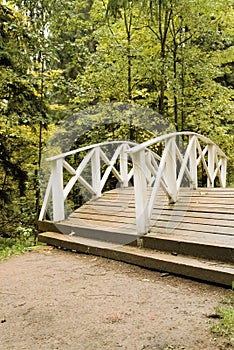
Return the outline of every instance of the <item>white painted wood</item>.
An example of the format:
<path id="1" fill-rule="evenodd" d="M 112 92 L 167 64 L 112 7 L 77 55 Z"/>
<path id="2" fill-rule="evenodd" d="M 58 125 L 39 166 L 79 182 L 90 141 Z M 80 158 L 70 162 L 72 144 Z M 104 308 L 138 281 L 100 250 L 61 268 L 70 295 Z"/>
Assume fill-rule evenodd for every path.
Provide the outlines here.
<path id="1" fill-rule="evenodd" d="M 162 187 L 171 202 L 175 202 L 184 176 L 190 181 L 191 187 L 195 189 L 198 185 L 197 174 L 197 168 L 201 161 L 202 162 L 207 178 L 207 186 L 214 186 L 214 179 L 218 176 L 221 186 L 226 183 L 226 167 L 225 169 L 226 157 L 222 151 L 209 139 L 198 134 L 190 132 L 180 132 L 161 136 L 130 149 L 128 153 L 133 156 L 133 161 L 136 161 L 134 154 L 139 154 L 145 148 L 159 142 L 164 142 L 165 146 L 159 165 L 150 159 L 149 156 L 145 156 L 145 163 L 147 167 L 146 178 L 149 184 L 153 187 L 151 195 L 147 205 L 148 209 L 148 215 L 147 226 L 149 224 L 157 194 L 160 186 Z M 188 145 L 183 155 L 177 146 L 175 140 L 177 135 L 184 135 L 190 138 Z M 203 143 L 207 143 L 202 150 L 199 140 Z M 205 157 L 208 152 L 208 162 Z M 218 158 L 225 159 L 225 163 Z M 139 226 L 142 230 L 143 225 Z M 139 217 L 137 213 L 135 217 Z M 141 158 L 141 164 L 143 161 Z"/>
<path id="2" fill-rule="evenodd" d="M 120 144 L 120 145 L 125 143 L 133 147 L 137 145 L 136 143 L 129 141 L 107 141 L 109 142 L 105 142 L 91 145 L 87 146 L 77 149 L 67 152 L 57 155 L 56 155 L 52 157 L 46 158 L 46 161 L 50 161 L 48 162 L 62 158 L 64 159 L 66 157 L 70 155 L 73 155 L 81 152 L 90 150 L 95 148 L 98 147 L 106 146 L 107 145 Z"/>
<path id="3" fill-rule="evenodd" d="M 163 135 L 140 144 L 136 146 L 131 148 L 128 153 L 131 154 L 137 152 L 141 150 L 149 147 L 157 143 L 165 142 L 165 140 L 175 137 L 182 136 L 187 136 L 194 135 L 205 143 L 215 145 L 217 153 L 221 156 L 226 157 L 226 156 L 222 150 L 212 141 L 208 138 L 202 135 L 198 134 L 194 132 L 186 131 L 181 131 L 183 132 L 168 133 L 170 134 Z"/>
<path id="4" fill-rule="evenodd" d="M 155 162 L 151 153 L 149 151 L 146 158 L 146 166 L 148 171 L 147 172 L 147 178 L 149 186 L 153 186 L 152 185 L 155 180 L 157 174 L 158 166 L 156 162 Z"/>
<path id="5" fill-rule="evenodd" d="M 198 166 L 202 160 L 203 159 L 204 161 L 204 158 L 208 150 L 208 145 L 206 145 L 202 151 L 201 147 L 199 148 L 200 145 L 199 140 L 200 139 L 196 138 L 196 146 L 199 151 L 200 149 L 199 155 L 197 159 L 197 168 Z"/>
<path id="6" fill-rule="evenodd" d="M 164 150 L 162 156 L 158 169 L 157 174 L 153 187 L 151 194 L 151 195 L 148 206 L 148 216 L 149 220 L 151 218 L 153 209 L 157 194 L 159 188 L 162 180 L 162 177 L 164 170 L 168 154 L 170 150 L 170 145 L 171 141 L 169 140 L 166 145 Z M 173 197 L 173 194 L 169 192 L 169 190 L 167 186 L 166 188 L 167 194 L 169 198 L 169 199 Z M 167 183 L 164 178 L 165 183 L 168 184 Z"/>
<path id="7" fill-rule="evenodd" d="M 132 156 L 133 157 L 134 175 L 134 186 L 135 200 L 136 220 L 137 234 L 140 235 L 148 233 L 148 225 L 149 225 L 147 209 L 147 184 L 146 175 L 145 152 L 144 148 L 142 151 L 134 153 Z"/>
<path id="8" fill-rule="evenodd" d="M 129 171 L 128 176 L 128 184 L 129 182 L 133 176 L 134 174 L 134 169 L 133 168 Z"/>
<path id="9" fill-rule="evenodd" d="M 214 175 L 215 157 L 215 146 L 212 144 L 208 144 L 208 171 L 210 175 L 211 176 L 207 177 L 207 187 L 214 187 Z"/>
<path id="10" fill-rule="evenodd" d="M 201 157 L 201 161 L 203 164 L 203 166 L 207 176 L 207 182 L 209 179 L 210 184 L 212 181 L 212 179 L 207 165 L 204 155 L 203 156 L 204 153 L 198 140 L 197 141 L 197 149 Z M 207 149 L 208 151 L 208 146 Z"/>
<path id="11" fill-rule="evenodd" d="M 94 153 L 95 149 L 93 149 L 87 154 L 86 155 L 83 159 L 78 167 L 75 172 L 75 174 L 69 181 L 65 187 L 64 192 L 64 199 L 68 198 L 67 197 L 74 185 L 81 176 L 82 173 L 88 163 L 92 157 Z M 95 193 L 95 190 L 92 190 L 92 193 Z M 86 185 L 85 187 L 88 189 Z"/>
<path id="12" fill-rule="evenodd" d="M 120 173 L 122 181 L 121 182 L 121 187 L 128 187 L 128 155 L 126 151 L 130 148 L 129 147 L 127 144 L 125 144 L 121 146 L 120 153 Z"/>
<path id="13" fill-rule="evenodd" d="M 104 150 L 100 150 L 100 156 L 108 166 L 103 175 L 101 181 L 100 185 L 101 191 L 105 185 L 111 172 L 112 172 L 120 183 L 122 183 L 122 178 L 120 174 L 114 166 L 117 160 L 120 155 L 121 150 L 122 146 L 119 146 L 114 153 L 114 154 L 111 159 L 110 161 L 104 152 L 102 151 Z"/>
<path id="14" fill-rule="evenodd" d="M 169 199 L 171 203 L 175 203 L 177 200 L 177 185 L 176 181 L 177 171 L 176 147 L 176 137 L 173 136 L 172 138 L 168 139 L 166 139 L 165 144 L 165 149 L 168 149 L 165 163 L 164 176 L 165 181 L 167 185 L 168 191 L 170 194 L 170 199 Z"/>
<path id="15" fill-rule="evenodd" d="M 215 167 L 213 175 L 213 179 L 214 181 L 217 176 L 221 184 L 221 181 L 222 183 L 221 175 L 221 171 L 222 159 L 219 159 L 217 154 L 215 152 Z M 221 188 L 223 186 L 220 184 Z"/>
<path id="16" fill-rule="evenodd" d="M 91 159 L 92 177 L 92 188 L 94 189 L 95 197 L 96 198 L 102 197 L 101 196 L 101 173 L 100 154 L 100 147 L 96 147 L 94 151 Z"/>
<path id="17" fill-rule="evenodd" d="M 64 158 L 63 160 L 63 167 L 72 175 L 76 175 L 76 171 L 67 161 L 66 162 Z"/>
<path id="18" fill-rule="evenodd" d="M 78 181 L 96 198 L 102 196 L 102 191 L 111 171 L 123 187 L 127 187 L 132 176 L 134 176 L 137 232 L 140 235 L 148 232 L 149 224 L 159 187 L 161 186 L 171 202 L 175 202 L 177 198 L 182 181 L 185 176 L 190 181 L 192 188 L 197 188 L 197 168 L 201 161 L 207 176 L 207 186 L 210 187 L 214 186 L 215 178 L 219 178 L 220 186 L 225 188 L 226 182 L 226 164 L 227 160 L 224 154 L 211 140 L 198 134 L 190 132 L 181 132 L 161 136 L 137 146 L 135 143 L 123 141 L 106 142 L 85 147 L 56 156 L 48 159 L 51 163 L 51 176 L 48 184 L 39 218 L 42 221 L 45 216 L 51 193 L 53 202 L 53 217 L 54 221 L 60 221 L 64 219 L 64 202 L 74 185 Z M 64 159 L 66 156 L 78 153 L 84 151 L 87 153 L 79 165 L 76 170 Z M 189 143 L 183 155 L 176 144 L 176 136 L 183 135 L 189 137 Z M 165 146 L 162 157 L 147 149 L 147 147 L 159 142 L 163 142 Z M 108 154 L 101 148 L 110 144 L 116 144 L 117 148 L 110 160 Z M 84 171 L 88 165 L 90 166 L 91 161 L 92 181 L 90 185 L 85 178 Z M 63 190 L 63 168 L 65 168 L 72 176 Z M 134 163 L 132 168 L 128 173 L 128 153 Z M 101 161 L 108 165 L 101 179 Z M 151 198 L 147 200 L 147 184 L 152 187 Z M 119 159 L 120 165 L 120 170 L 118 171 L 115 165 Z M 207 144 L 202 148 L 200 142 Z"/>
<path id="19" fill-rule="evenodd" d="M 226 187 L 226 181 L 227 165 L 227 158 L 225 157 L 221 157 L 222 162 L 221 169 L 221 187 Z"/>
<path id="20" fill-rule="evenodd" d="M 182 181 L 182 180 L 184 176 L 185 170 L 188 169 L 187 166 L 191 152 L 191 150 L 193 145 L 193 141 L 194 140 L 190 141 L 186 150 L 183 159 L 180 169 L 178 177 L 176 182 L 177 184 L 177 189 L 178 191 L 181 185 Z M 189 175 L 189 176 L 191 180 L 190 172 Z"/>
<path id="21" fill-rule="evenodd" d="M 152 156 L 150 151 L 148 150 L 146 150 L 145 153 L 145 157 L 146 171 L 145 173 L 147 181 L 147 183 L 149 186 L 151 182 L 152 184 L 152 171 L 151 162 Z"/>
<path id="22" fill-rule="evenodd" d="M 146 165 L 149 170 L 151 173 L 151 179 L 149 183 L 147 184 L 151 187 L 153 187 L 155 181 L 157 176 L 159 166 L 158 165 L 157 161 L 162 159 L 157 154 L 157 157 L 155 157 L 155 153 L 151 152 L 150 151 L 151 157 L 151 159 L 146 158 Z M 161 178 L 160 185 L 162 188 L 165 194 L 168 195 L 168 188 L 164 178 L 162 176 Z"/>
<path id="23" fill-rule="evenodd" d="M 91 185 L 80 175 L 77 181 L 83 185 L 87 190 L 89 193 L 93 195 L 93 197 L 95 197 L 96 193 Z"/>
<path id="24" fill-rule="evenodd" d="M 197 189 L 198 185 L 197 170 L 197 152 L 196 141 L 196 137 L 194 136 L 189 136 L 191 145 L 191 148 L 189 156 L 189 167 L 191 179 L 191 188 L 193 189 Z"/>
<path id="25" fill-rule="evenodd" d="M 42 206 L 40 212 L 39 216 L 39 220 L 41 221 L 45 218 L 46 212 L 48 206 L 49 200 L 51 194 L 52 186 L 52 175 L 51 173 L 49 180 L 46 190 Z"/>
<path id="26" fill-rule="evenodd" d="M 65 219 L 64 206 L 63 182 L 63 159 L 59 159 L 51 162 L 52 191 L 53 209 L 53 221 L 56 222 L 61 221 Z"/>
<path id="27" fill-rule="evenodd" d="M 184 161 L 184 158 L 176 144 L 176 154 L 177 158 L 180 163 L 180 165 L 181 167 Z M 188 180 L 192 183 L 192 179 L 189 168 L 188 169 L 188 164 L 186 163 L 185 165 L 183 174 L 185 174 Z M 178 167 L 179 169 L 179 165 L 178 163 Z M 178 179 L 177 180 L 178 182 Z"/>

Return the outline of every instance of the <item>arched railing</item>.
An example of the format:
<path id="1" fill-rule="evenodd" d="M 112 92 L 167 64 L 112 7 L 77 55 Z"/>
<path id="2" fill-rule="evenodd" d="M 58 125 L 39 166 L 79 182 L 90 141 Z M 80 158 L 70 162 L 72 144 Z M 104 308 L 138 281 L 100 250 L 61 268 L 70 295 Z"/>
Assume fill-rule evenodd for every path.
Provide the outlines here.
<path id="1" fill-rule="evenodd" d="M 135 197 L 137 234 L 140 235 L 148 233 L 151 216 L 155 202 L 160 186 L 167 195 L 170 203 L 176 203 L 182 182 L 185 177 L 193 189 L 197 188 L 198 184 L 198 166 L 202 163 L 204 171 L 207 177 L 207 187 L 214 187 L 217 178 L 220 186 L 226 187 L 226 168 L 227 158 L 220 148 L 209 139 L 201 135 L 191 132 L 179 132 L 161 136 L 138 145 L 128 150 L 128 154 L 132 157 L 133 162 Z M 160 159 L 153 153 L 149 152 L 149 147 L 158 144 L 163 144 L 163 150 Z M 178 137 L 183 137 L 183 153 L 179 148 L 177 143 Z M 150 197 L 148 200 L 147 190 L 150 185 L 152 189 Z"/>
<path id="2" fill-rule="evenodd" d="M 53 221 L 56 222 L 61 221 L 65 219 L 65 208 L 64 204 L 67 197 L 73 187 L 77 181 L 82 184 L 89 193 L 95 198 L 101 197 L 103 189 L 111 172 L 116 178 L 122 187 L 128 187 L 128 184 L 133 175 L 133 168 L 129 169 L 127 152 L 131 147 L 136 145 L 136 143 L 124 141 L 115 141 L 111 142 L 106 142 L 81 148 L 46 159 L 50 164 L 51 168 L 51 172 L 39 217 L 41 222 L 45 217 L 50 198 L 52 198 L 53 212 Z M 83 151 L 85 155 L 76 169 L 65 159 L 72 155 L 80 154 Z M 72 176 L 64 186 L 64 169 Z M 85 170 L 89 166 L 92 171 L 88 171 L 89 175 L 91 172 L 91 181 L 88 182 L 86 177 Z M 112 156 L 108 151 L 108 146 L 112 146 L 117 146 Z M 101 163 L 105 163 L 106 167 L 103 175 L 101 171 Z M 117 161 L 119 165 L 117 170 L 116 166 Z"/>
<path id="3" fill-rule="evenodd" d="M 209 139 L 201 135 L 191 132 L 179 132 L 161 136 L 138 145 L 132 142 L 120 141 L 107 142 L 84 147 L 46 159 L 51 164 L 51 172 L 39 218 L 40 222 L 45 219 L 47 208 L 51 198 L 53 207 L 53 222 L 65 220 L 65 200 L 76 182 L 81 183 L 94 199 L 101 197 L 105 185 L 111 173 L 115 176 L 122 187 L 128 187 L 130 179 L 133 177 L 135 195 L 136 227 L 138 235 L 146 234 L 149 230 L 150 222 L 155 202 L 160 188 L 167 194 L 170 203 L 175 203 L 178 198 L 180 188 L 185 177 L 190 187 L 194 189 L 198 188 L 198 168 L 201 163 L 207 178 L 207 187 L 214 187 L 215 183 L 222 187 L 226 187 L 226 168 L 227 158 L 220 148 Z M 86 154 L 75 169 L 66 158 L 82 152 Z M 115 145 L 116 149 L 111 157 L 108 151 L 108 145 Z M 70 174 L 70 179 L 64 185 L 64 169 Z M 177 141 L 179 137 L 183 137 L 183 151 L 181 151 Z M 161 156 L 155 153 L 151 148 L 157 149 L 160 144 Z M 86 179 L 87 167 L 90 167 L 89 180 Z M 101 171 L 101 163 L 106 164 L 105 171 Z M 131 156 L 132 163 L 128 161 Z M 149 188 L 151 189 L 149 197 Z"/>

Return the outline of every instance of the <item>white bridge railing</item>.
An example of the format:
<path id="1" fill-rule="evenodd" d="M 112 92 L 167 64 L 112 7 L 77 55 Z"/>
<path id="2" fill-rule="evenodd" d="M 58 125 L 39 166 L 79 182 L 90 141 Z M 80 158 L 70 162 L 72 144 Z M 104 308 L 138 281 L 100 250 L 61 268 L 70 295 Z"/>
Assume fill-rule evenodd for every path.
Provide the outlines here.
<path id="1" fill-rule="evenodd" d="M 128 187 L 128 184 L 133 175 L 133 168 L 128 169 L 128 157 L 127 152 L 131 147 L 136 145 L 136 143 L 119 141 L 115 141 L 111 142 L 106 142 L 81 148 L 46 159 L 51 165 L 51 173 L 45 195 L 39 218 L 40 221 L 44 219 L 51 196 L 52 196 L 53 210 L 53 221 L 56 222 L 61 221 L 65 219 L 65 208 L 64 204 L 67 197 L 77 181 L 84 186 L 87 191 L 92 195 L 92 198 L 97 198 L 101 197 L 103 189 L 111 172 L 116 177 L 122 187 Z M 71 166 L 65 158 L 69 156 L 81 153 L 81 152 L 85 152 L 86 154 L 76 169 Z M 85 178 L 85 170 L 89 165 L 91 168 L 91 181 L 88 182 Z M 71 176 L 70 179 L 64 187 L 64 169 L 66 169 Z M 113 155 L 109 159 L 108 146 L 117 146 Z M 101 174 L 101 162 L 107 165 L 104 174 Z M 117 161 L 119 161 L 119 169 L 116 168 Z"/>
<path id="2" fill-rule="evenodd" d="M 136 221 L 137 231 L 138 235 L 146 234 L 149 230 L 150 221 L 154 205 L 160 186 L 169 198 L 169 203 L 176 203 L 182 182 L 185 177 L 189 182 L 191 188 L 196 189 L 198 185 L 198 167 L 201 162 L 207 178 L 207 187 L 214 187 L 216 178 L 219 180 L 219 187 L 226 187 L 226 172 L 227 158 L 220 148 L 209 139 L 201 135 L 191 132 L 179 132 L 161 136 L 143 143 L 132 148 L 128 152 L 133 159 L 134 171 L 134 178 Z M 149 157 L 148 147 L 159 144 L 163 143 L 163 151 L 159 162 L 157 162 L 154 156 Z M 183 136 L 183 139 L 188 138 L 188 141 L 184 140 L 183 145 L 185 149 L 182 153 L 177 144 L 177 139 Z M 147 191 L 148 185 L 152 187 L 151 195 L 148 200 Z"/>
<path id="3" fill-rule="evenodd" d="M 103 189 L 111 172 L 116 177 L 122 187 L 128 187 L 130 179 L 133 177 L 135 194 L 136 226 L 138 235 L 146 234 L 149 230 L 150 221 L 152 214 L 155 201 L 160 187 L 161 187 L 168 197 L 170 203 L 176 203 L 182 182 L 186 178 L 189 183 L 191 188 L 197 188 L 198 184 L 198 168 L 201 163 L 207 178 L 207 187 L 215 187 L 215 180 L 221 188 L 226 186 L 226 170 L 227 158 L 220 148 L 207 138 L 201 135 L 191 132 L 181 132 L 179 133 L 173 133 L 161 136 L 138 145 L 132 142 L 120 141 L 106 142 L 85 147 L 55 156 L 47 159 L 51 165 L 51 173 L 40 214 L 39 220 L 44 220 L 50 199 L 52 196 L 53 210 L 53 221 L 56 222 L 64 220 L 65 216 L 64 204 L 67 197 L 73 187 L 78 180 L 94 198 L 101 197 Z M 86 152 L 86 154 L 76 169 L 68 163 L 65 158 L 82 152 Z M 84 171 L 88 164 L 91 168 L 91 183 L 86 180 Z M 110 157 L 109 152 L 104 150 L 107 145 L 116 145 L 115 153 Z M 148 147 L 157 147 L 160 143 L 162 153 L 160 157 Z M 70 173 L 71 177 L 65 186 L 63 172 L 64 168 Z M 183 135 L 183 153 L 179 148 L 176 140 Z M 107 166 L 102 175 L 101 168 L 101 162 Z M 150 197 L 148 199 L 148 187 L 152 188 Z M 129 162 L 129 157 L 133 160 Z"/>

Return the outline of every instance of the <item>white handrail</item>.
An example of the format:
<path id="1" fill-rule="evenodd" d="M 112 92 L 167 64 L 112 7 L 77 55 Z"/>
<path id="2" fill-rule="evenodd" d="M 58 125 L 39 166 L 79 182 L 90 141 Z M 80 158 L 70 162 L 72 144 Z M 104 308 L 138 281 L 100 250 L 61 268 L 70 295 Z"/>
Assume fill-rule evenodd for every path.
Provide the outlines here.
<path id="1" fill-rule="evenodd" d="M 207 187 L 214 187 L 217 178 L 221 187 L 226 187 L 226 175 L 227 157 L 219 147 L 212 141 L 206 137 L 193 132 L 185 131 L 160 136 L 139 145 L 133 142 L 123 141 L 117 141 L 105 142 L 84 147 L 54 156 L 46 159 L 51 165 L 51 173 L 40 214 L 39 220 L 44 220 L 50 199 L 52 196 L 53 208 L 53 222 L 62 221 L 65 217 L 64 203 L 71 190 L 78 180 L 94 198 L 100 197 L 111 172 L 120 183 L 122 187 L 128 187 L 130 179 L 134 178 L 136 225 L 138 235 L 145 234 L 148 232 L 155 202 L 160 188 L 162 188 L 165 193 L 168 197 L 171 204 L 177 201 L 181 185 L 184 178 L 190 183 L 190 187 L 195 189 L 198 185 L 198 167 L 202 164 L 205 173 L 207 177 Z M 86 154 L 76 169 L 65 159 L 67 156 L 74 155 L 81 152 L 86 152 Z M 164 147 L 161 157 L 148 148 L 159 143 L 163 143 Z M 184 151 L 181 151 L 176 143 L 179 136 L 187 137 L 188 139 Z M 114 154 L 110 157 L 103 148 L 109 145 L 117 145 Z M 85 178 L 84 171 L 86 167 L 91 165 L 91 183 Z M 67 170 L 71 177 L 64 187 L 63 169 Z M 103 174 L 101 174 L 101 161 L 107 166 Z M 128 154 L 132 160 L 132 168 L 129 169 Z M 150 196 L 148 198 L 148 190 L 150 186 L 152 188 Z M 115 166 L 117 161 L 119 161 L 119 169 Z"/>
<path id="2" fill-rule="evenodd" d="M 200 134 L 194 132 L 186 131 L 182 131 L 184 132 L 179 132 L 171 133 L 163 135 L 137 145 L 127 152 L 130 154 L 132 154 L 141 150 L 149 147 L 155 144 L 177 136 L 183 136 L 181 135 L 188 136 L 196 136 L 202 141 L 208 144 L 211 144 L 215 146 L 219 154 L 224 157 L 227 158 L 225 154 L 213 141 L 206 137 Z"/>
<path id="3" fill-rule="evenodd" d="M 41 210 L 39 217 L 39 220 L 44 220 L 51 195 L 52 196 L 53 210 L 53 221 L 56 222 L 64 220 L 65 216 L 64 202 L 77 181 L 81 183 L 85 188 L 95 199 L 102 195 L 102 191 L 106 183 L 111 171 L 123 187 L 128 187 L 128 184 L 133 175 L 132 169 L 128 170 L 128 157 L 126 151 L 132 146 L 137 144 L 133 142 L 123 141 L 113 141 L 111 142 L 105 142 L 84 147 L 57 155 L 46 159 L 51 165 L 51 173 Z M 65 157 L 76 154 L 87 151 L 86 153 L 76 170 L 65 159 Z M 91 183 L 88 182 L 82 174 L 89 163 L 91 166 Z M 110 160 L 108 154 L 103 150 L 104 146 L 109 146 L 116 145 L 116 149 Z M 71 177 L 65 186 L 64 185 L 63 169 L 67 170 Z M 101 177 L 101 161 L 108 166 Z M 119 158 L 120 170 L 116 169 L 115 164 Z"/>
<path id="4" fill-rule="evenodd" d="M 121 141 L 115 140 L 117 141 L 110 141 L 94 144 L 90 145 L 80 148 L 53 156 L 45 159 L 47 161 L 52 162 L 50 161 L 56 160 L 67 157 L 67 156 L 72 155 L 85 151 L 98 147 L 115 144 L 127 144 L 131 146 L 135 146 L 138 144 L 133 142 L 127 141 Z"/>
<path id="5" fill-rule="evenodd" d="M 198 165 L 202 163 L 207 179 L 207 187 L 214 187 L 216 178 L 218 178 L 220 187 L 226 187 L 226 168 L 227 158 L 223 151 L 212 141 L 206 137 L 193 132 L 185 131 L 160 136 L 129 149 L 128 154 L 133 158 L 136 220 L 137 232 L 140 235 L 148 232 L 155 201 L 160 187 L 162 188 L 168 197 L 170 203 L 176 203 L 181 185 L 184 178 L 190 183 L 190 187 L 195 189 L 198 185 Z M 160 143 L 164 143 L 164 149 L 160 160 L 151 153 L 151 159 L 149 156 L 149 147 Z M 185 151 L 181 152 L 177 146 L 176 141 L 179 136 L 188 137 L 188 142 Z M 148 199 L 147 187 L 152 186 L 150 198 Z M 205 144 L 204 149 L 201 143 Z"/>

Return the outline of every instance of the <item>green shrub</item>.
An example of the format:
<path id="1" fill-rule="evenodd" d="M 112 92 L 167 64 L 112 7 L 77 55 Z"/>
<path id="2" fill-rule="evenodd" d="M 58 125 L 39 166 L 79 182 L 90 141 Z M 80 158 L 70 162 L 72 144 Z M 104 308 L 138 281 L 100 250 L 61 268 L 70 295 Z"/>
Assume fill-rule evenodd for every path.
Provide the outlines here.
<path id="1" fill-rule="evenodd" d="M 17 236 L 15 237 L 10 238 L 0 237 L 0 259 L 3 259 L 15 254 L 20 254 L 30 249 L 34 244 L 33 229 L 31 228 L 25 228 L 21 226 L 20 226 L 16 228 L 17 234 Z"/>
<path id="2" fill-rule="evenodd" d="M 229 297 L 222 300 L 222 301 L 219 307 L 217 307 L 216 312 L 219 317 L 218 316 L 218 321 L 214 324 L 212 326 L 212 331 L 218 335 L 227 337 L 227 338 L 231 345 L 234 345 L 234 291 L 232 291 Z"/>

